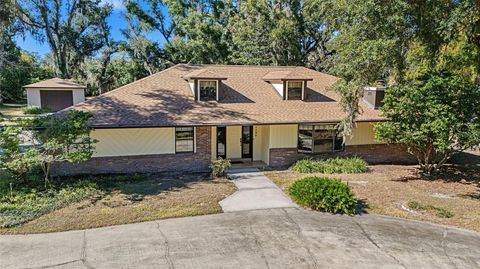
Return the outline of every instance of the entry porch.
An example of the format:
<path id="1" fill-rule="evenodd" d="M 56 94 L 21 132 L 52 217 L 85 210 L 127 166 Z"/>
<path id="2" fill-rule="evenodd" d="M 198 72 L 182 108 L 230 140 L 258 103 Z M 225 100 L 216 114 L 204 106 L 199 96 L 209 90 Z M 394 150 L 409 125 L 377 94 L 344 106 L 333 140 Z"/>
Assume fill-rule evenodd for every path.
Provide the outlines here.
<path id="1" fill-rule="evenodd" d="M 297 142 L 298 124 L 290 124 L 288 125 L 254 125 L 232 126 L 220 126 L 212 127 L 212 159 L 222 158 L 231 160 L 233 165 L 239 167 L 245 167 L 245 166 L 262 168 L 270 164 L 270 149 L 277 148 L 297 148 Z"/>

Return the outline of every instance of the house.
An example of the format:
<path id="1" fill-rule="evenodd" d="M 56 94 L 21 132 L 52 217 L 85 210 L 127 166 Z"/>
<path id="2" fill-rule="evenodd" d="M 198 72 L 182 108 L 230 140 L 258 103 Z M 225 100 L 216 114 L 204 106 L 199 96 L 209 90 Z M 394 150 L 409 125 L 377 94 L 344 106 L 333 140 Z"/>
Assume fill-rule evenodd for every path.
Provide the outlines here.
<path id="1" fill-rule="evenodd" d="M 40 107 L 50 111 L 55 112 L 85 101 L 85 91 L 86 87 L 64 79 L 56 78 L 46 80 L 24 86 L 24 88 L 27 94 L 27 102 L 28 106 Z"/>
<path id="2" fill-rule="evenodd" d="M 374 124 L 383 120 L 377 108 L 383 87 L 368 88 L 366 101 L 360 104 L 361 112 L 356 121 L 356 127 L 344 146 L 336 126 L 345 116 L 339 103 L 340 97 L 329 88 L 338 78 L 302 67 L 287 67 L 179 64 L 155 74 L 76 105 L 71 108 L 93 113 L 90 124 L 93 128 L 92 137 L 98 141 L 94 158 L 79 165 L 61 164 L 56 168 L 57 174 L 98 173 L 159 172 L 168 171 L 202 171 L 207 169 L 211 161 L 220 157 L 230 159 L 236 162 L 262 162 L 266 165 L 275 167 L 288 165 L 301 158 L 310 157 L 359 156 L 373 163 L 409 162 L 410 157 L 402 146 L 378 144 L 374 138 Z"/>

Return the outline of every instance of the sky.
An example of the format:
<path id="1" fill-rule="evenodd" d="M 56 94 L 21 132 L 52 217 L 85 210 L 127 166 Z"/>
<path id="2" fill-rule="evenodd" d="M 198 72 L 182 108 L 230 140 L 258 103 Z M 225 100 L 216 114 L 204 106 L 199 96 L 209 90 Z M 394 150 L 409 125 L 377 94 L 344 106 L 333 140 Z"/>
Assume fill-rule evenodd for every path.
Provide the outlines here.
<path id="1" fill-rule="evenodd" d="M 108 22 L 111 28 L 111 34 L 114 40 L 118 41 L 125 40 L 121 32 L 121 29 L 125 29 L 127 25 L 121 14 L 126 12 L 125 6 L 123 5 L 122 0 L 102 0 L 102 3 L 110 3 L 113 7 L 113 11 L 109 18 L 108 17 Z M 21 48 L 31 53 L 34 53 L 42 57 L 43 57 L 50 52 L 50 48 L 46 42 L 42 43 L 36 41 L 31 35 L 27 34 L 23 37 L 18 35 L 16 38 L 17 45 Z M 162 43 L 160 36 L 158 33 L 153 32 L 146 36 L 155 41 Z"/>

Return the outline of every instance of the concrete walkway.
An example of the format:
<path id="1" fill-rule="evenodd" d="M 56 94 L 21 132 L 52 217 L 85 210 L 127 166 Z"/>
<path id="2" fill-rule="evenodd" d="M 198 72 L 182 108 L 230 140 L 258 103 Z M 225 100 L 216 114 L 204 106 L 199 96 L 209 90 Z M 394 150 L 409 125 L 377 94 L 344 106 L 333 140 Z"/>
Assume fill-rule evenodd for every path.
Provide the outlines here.
<path id="1" fill-rule="evenodd" d="M 244 268 L 258 269 L 289 268 L 301 269 L 316 268 L 383 268 L 402 269 L 480 268 L 480 234 L 463 230 L 425 223 L 372 215 L 350 217 L 322 213 L 295 208 L 285 208 L 236 212 L 212 215 L 164 220 L 78 231 L 45 234 L 0 236 L 0 269 L 30 268 L 139 268 L 177 269 Z"/>
<path id="2" fill-rule="evenodd" d="M 237 168 L 231 169 L 227 172 L 229 178 L 233 180 L 238 189 L 234 194 L 221 201 L 220 204 L 224 212 L 230 212 L 261 209 L 284 208 L 298 207 L 283 191 L 279 189 L 277 185 L 270 181 L 262 172 L 255 168 Z"/>

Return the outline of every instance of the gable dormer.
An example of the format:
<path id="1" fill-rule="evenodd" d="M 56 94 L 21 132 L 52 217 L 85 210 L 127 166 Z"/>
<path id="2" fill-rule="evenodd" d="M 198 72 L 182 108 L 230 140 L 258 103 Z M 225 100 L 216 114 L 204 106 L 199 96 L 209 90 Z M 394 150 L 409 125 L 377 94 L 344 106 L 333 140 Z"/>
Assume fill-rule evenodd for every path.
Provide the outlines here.
<path id="1" fill-rule="evenodd" d="M 305 100 L 306 97 L 305 90 L 307 86 L 307 82 L 314 79 L 301 72 L 299 68 L 292 68 L 292 70 L 274 71 L 267 74 L 261 79 L 271 84 L 276 91 L 282 98 L 284 100 Z"/>
<path id="2" fill-rule="evenodd" d="M 190 73 L 183 77 L 183 78 L 189 82 L 190 88 L 192 92 L 192 95 L 196 101 L 219 101 L 221 94 L 220 92 L 222 81 L 228 79 L 224 76 L 222 76 L 212 71 L 204 69 L 199 69 Z"/>

